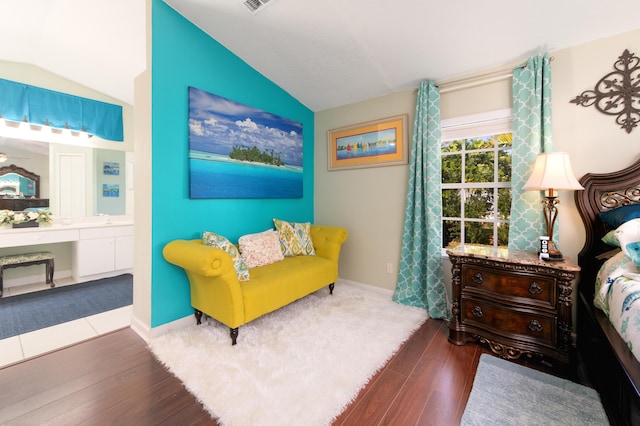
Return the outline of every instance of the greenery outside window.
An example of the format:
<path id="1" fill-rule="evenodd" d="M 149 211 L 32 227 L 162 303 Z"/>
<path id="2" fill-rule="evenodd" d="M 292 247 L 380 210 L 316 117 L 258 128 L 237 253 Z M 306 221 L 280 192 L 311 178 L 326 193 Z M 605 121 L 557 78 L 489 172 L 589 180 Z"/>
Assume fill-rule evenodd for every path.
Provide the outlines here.
<path id="1" fill-rule="evenodd" d="M 442 121 L 442 141 L 441 145 L 442 167 L 443 249 L 450 249 L 459 245 L 491 247 L 498 249 L 507 248 L 508 242 L 511 201 L 511 163 L 512 153 L 511 110 L 503 110 L 485 114 Z"/>

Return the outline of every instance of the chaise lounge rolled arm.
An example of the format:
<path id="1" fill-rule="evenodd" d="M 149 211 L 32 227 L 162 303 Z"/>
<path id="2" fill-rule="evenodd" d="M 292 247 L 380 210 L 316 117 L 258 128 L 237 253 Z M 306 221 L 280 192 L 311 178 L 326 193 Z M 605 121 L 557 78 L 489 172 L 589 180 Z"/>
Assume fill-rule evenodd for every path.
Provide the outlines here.
<path id="1" fill-rule="evenodd" d="M 168 243 L 163 250 L 163 256 L 167 261 L 184 269 L 190 284 L 191 304 L 195 311 L 196 319 L 198 324 L 203 313 L 229 327 L 232 343 L 235 345 L 239 327 L 265 314 L 273 311 L 328 285 L 332 294 L 335 281 L 338 279 L 338 261 L 341 247 L 348 237 L 348 232 L 344 228 L 328 226 L 311 225 L 311 235 L 316 255 L 287 257 L 282 261 L 250 269 L 250 280 L 240 282 L 230 256 L 224 250 L 201 244 L 202 240 L 175 240 Z"/>

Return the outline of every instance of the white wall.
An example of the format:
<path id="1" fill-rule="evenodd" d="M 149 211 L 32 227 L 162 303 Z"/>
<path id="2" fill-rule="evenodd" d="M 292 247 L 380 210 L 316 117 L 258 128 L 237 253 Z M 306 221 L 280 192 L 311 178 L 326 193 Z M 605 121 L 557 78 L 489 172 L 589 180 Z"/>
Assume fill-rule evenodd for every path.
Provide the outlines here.
<path id="1" fill-rule="evenodd" d="M 134 201 L 134 253 L 135 262 L 134 266 L 133 313 L 132 328 L 147 341 L 151 336 L 151 304 L 152 270 L 151 258 L 152 246 L 151 224 L 152 210 L 152 125 L 152 88 L 151 80 L 152 64 L 151 60 L 152 32 L 151 18 L 152 10 L 151 3 L 147 1 L 145 12 L 146 26 L 146 70 L 136 78 L 134 83 L 135 121 L 135 149 L 134 184 L 137 196 Z"/>
<path id="2" fill-rule="evenodd" d="M 345 226 L 351 233 L 341 256 L 340 271 L 341 278 L 393 290 L 396 285 L 396 274 L 387 274 L 386 262 L 392 262 L 396 272 L 400 253 L 406 193 L 408 166 L 398 166 L 327 172 L 327 130 L 370 120 L 406 113 L 410 115 L 410 139 L 412 132 L 416 92 L 412 90 L 316 113 L 315 154 L 316 167 L 315 182 L 315 223 Z M 631 164 L 640 157 L 640 127 L 629 135 L 615 124 L 614 117 L 604 115 L 593 108 L 578 107 L 568 102 L 584 90 L 591 89 L 600 78 L 612 70 L 613 63 L 625 48 L 640 55 L 640 30 L 596 41 L 585 45 L 549 52 L 553 56 L 552 67 L 553 137 L 556 151 L 566 151 L 570 154 L 575 174 L 579 177 L 587 172 L 603 172 L 616 170 Z M 480 87 L 443 93 L 441 97 L 441 115 L 443 119 L 511 107 L 511 79 L 506 79 Z M 574 204 L 572 191 L 560 192 L 560 247 L 565 255 L 575 260 L 584 242 L 583 227 Z"/>

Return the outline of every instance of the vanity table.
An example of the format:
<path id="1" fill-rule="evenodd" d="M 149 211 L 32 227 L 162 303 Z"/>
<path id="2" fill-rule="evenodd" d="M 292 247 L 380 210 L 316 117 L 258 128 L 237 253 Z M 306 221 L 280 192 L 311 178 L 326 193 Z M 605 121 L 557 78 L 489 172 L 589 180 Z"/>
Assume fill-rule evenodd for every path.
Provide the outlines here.
<path id="1" fill-rule="evenodd" d="M 131 271 L 133 267 L 133 220 L 128 216 L 91 216 L 65 221 L 57 220 L 51 225 L 28 228 L 0 228 L 0 248 L 9 248 L 61 243 L 71 243 L 71 272 L 75 280 L 79 282 L 112 276 Z M 0 192 L 4 198 L 0 198 L 0 209 L 22 211 L 30 207 L 49 207 L 49 199 L 40 199 L 40 175 L 13 164 L 0 168 Z"/>
<path id="2" fill-rule="evenodd" d="M 90 221 L 66 225 L 56 224 L 34 228 L 0 228 L 0 248 L 18 247 L 45 244 L 72 242 L 72 272 L 74 279 L 80 282 L 130 272 L 133 267 L 133 222 L 129 220 L 118 220 L 107 223 L 104 218 L 99 221 L 87 219 Z"/>

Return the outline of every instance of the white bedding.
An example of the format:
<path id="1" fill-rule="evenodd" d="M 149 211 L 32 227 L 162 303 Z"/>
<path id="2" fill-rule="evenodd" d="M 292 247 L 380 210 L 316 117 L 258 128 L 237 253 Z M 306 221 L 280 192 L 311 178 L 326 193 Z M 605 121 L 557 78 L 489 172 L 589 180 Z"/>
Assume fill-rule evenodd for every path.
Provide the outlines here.
<path id="1" fill-rule="evenodd" d="M 597 275 L 595 287 L 594 305 L 603 311 L 636 358 L 640 361 L 640 300 L 640 268 L 625 253 L 621 251 L 603 264 Z"/>

